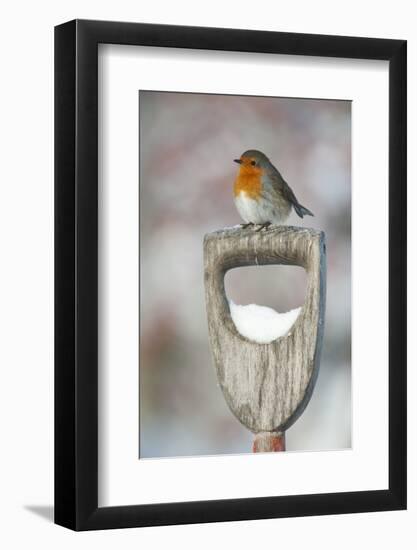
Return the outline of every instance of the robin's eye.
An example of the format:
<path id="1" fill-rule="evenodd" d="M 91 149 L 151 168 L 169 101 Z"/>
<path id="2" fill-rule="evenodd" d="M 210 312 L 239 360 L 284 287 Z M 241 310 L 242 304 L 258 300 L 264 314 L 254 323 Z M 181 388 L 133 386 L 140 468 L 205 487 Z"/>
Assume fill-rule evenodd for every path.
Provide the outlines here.
<path id="1" fill-rule="evenodd" d="M 256 161 L 252 160 L 251 163 L 252 166 L 255 166 L 256 165 Z"/>

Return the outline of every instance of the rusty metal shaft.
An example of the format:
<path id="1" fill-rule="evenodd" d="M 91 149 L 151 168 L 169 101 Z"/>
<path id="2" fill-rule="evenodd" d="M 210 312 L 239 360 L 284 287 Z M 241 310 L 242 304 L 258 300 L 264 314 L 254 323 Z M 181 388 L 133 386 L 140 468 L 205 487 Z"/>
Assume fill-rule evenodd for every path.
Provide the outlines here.
<path id="1" fill-rule="evenodd" d="M 275 432 L 261 432 L 256 435 L 253 443 L 253 447 L 252 449 L 254 453 L 263 452 L 278 452 L 285 451 L 285 433 Z"/>

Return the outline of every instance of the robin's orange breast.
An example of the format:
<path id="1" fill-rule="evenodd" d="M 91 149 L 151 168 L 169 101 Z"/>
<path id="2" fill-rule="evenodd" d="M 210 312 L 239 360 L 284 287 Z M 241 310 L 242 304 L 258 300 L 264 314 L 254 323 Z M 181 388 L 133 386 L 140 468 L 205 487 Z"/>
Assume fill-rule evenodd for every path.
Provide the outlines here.
<path id="1" fill-rule="evenodd" d="M 247 197 L 252 199 L 256 199 L 260 196 L 262 189 L 262 177 L 263 171 L 260 167 L 245 166 L 241 166 L 238 174 L 234 184 L 234 193 L 235 197 L 239 196 L 241 193 L 245 193 Z"/>

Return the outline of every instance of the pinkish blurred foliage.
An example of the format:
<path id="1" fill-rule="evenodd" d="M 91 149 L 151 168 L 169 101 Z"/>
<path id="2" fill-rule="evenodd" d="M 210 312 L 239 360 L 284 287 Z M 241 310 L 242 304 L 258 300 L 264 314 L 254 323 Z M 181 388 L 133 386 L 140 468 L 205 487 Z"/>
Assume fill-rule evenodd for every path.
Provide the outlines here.
<path id="1" fill-rule="evenodd" d="M 229 411 L 217 383 L 210 356 L 204 298 L 202 241 L 206 232 L 241 222 L 233 202 L 232 187 L 237 168 L 232 161 L 247 149 L 258 149 L 264 152 L 282 173 L 301 203 L 313 211 L 316 217 L 300 219 L 293 213 L 288 224 L 324 229 L 327 238 L 328 274 L 326 325 L 320 375 L 312 399 L 303 415 L 287 433 L 287 450 L 334 449 L 351 447 L 351 386 L 350 365 L 351 335 L 351 104 L 347 101 L 247 97 L 141 91 L 140 96 L 140 267 L 141 314 L 140 381 L 140 458 L 251 452 L 252 436 Z M 236 303 L 268 305 L 281 312 L 301 305 L 304 299 L 306 277 L 302 269 L 277 266 L 235 269 L 226 275 L 226 292 Z"/>

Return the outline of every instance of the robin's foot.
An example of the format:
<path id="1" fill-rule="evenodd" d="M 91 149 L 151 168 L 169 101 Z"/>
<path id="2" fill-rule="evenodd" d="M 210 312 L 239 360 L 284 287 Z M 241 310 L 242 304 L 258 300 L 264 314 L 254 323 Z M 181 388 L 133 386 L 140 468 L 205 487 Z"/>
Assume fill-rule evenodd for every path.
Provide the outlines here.
<path id="1" fill-rule="evenodd" d="M 271 224 L 271 222 L 267 222 L 263 224 L 259 224 L 261 225 L 254 231 L 258 232 L 265 229 L 266 230 Z"/>
<path id="2" fill-rule="evenodd" d="M 244 229 L 249 228 L 247 227 L 255 225 L 251 222 L 245 224 L 241 224 L 241 228 Z"/>

